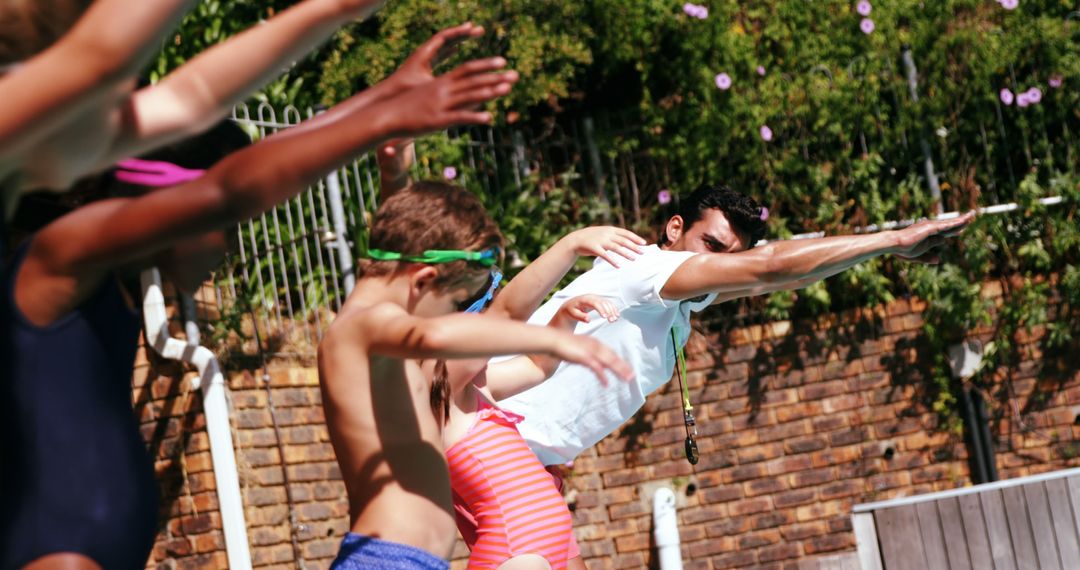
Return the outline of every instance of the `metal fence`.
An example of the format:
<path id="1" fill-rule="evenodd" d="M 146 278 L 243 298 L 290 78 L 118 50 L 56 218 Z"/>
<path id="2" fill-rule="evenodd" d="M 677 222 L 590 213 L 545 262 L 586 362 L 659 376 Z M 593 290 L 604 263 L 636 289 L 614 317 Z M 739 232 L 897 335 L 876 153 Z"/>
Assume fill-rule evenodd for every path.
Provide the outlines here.
<path id="1" fill-rule="evenodd" d="M 367 224 L 378 203 L 379 173 L 374 153 L 367 153 L 327 176 L 313 187 L 269 211 L 237 226 L 237 245 L 232 258 L 214 279 L 214 288 L 200 296 L 198 317 L 222 342 L 232 332 L 247 354 L 257 348 L 272 353 L 310 354 L 331 319 L 344 302 L 354 280 L 353 260 L 365 248 Z M 641 220 L 641 200 L 653 197 L 666 185 L 662 168 L 645 157 L 598 146 L 593 120 L 587 119 L 567 129 L 555 124 L 537 133 L 483 127 L 450 131 L 449 138 L 464 149 L 457 182 L 491 195 L 508 187 L 517 193 L 531 188 L 542 194 L 553 186 L 568 187 L 584 195 L 596 195 L 613 204 L 611 221 L 622 224 Z M 301 111 L 291 106 L 279 111 L 264 103 L 254 106 L 238 105 L 231 118 L 250 134 L 254 142 L 316 115 L 313 109 Z M 443 173 L 432 171 L 430 163 L 419 156 L 413 174 L 421 178 L 443 177 Z M 631 129 L 623 124 L 602 124 L 610 132 Z"/>

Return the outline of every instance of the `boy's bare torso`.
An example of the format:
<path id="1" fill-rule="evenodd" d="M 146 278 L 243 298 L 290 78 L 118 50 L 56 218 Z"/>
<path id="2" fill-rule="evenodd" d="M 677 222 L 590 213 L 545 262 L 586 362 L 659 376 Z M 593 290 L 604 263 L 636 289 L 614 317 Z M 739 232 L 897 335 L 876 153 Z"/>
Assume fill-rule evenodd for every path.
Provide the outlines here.
<path id="1" fill-rule="evenodd" d="M 454 545 L 455 529 L 447 467 L 441 442 L 441 430 L 430 409 L 430 384 L 415 360 L 402 360 L 369 354 L 359 324 L 367 307 L 348 307 L 337 316 L 320 345 L 319 367 L 324 409 L 331 439 L 348 493 L 351 531 L 421 548 L 437 556 L 448 556 Z"/>

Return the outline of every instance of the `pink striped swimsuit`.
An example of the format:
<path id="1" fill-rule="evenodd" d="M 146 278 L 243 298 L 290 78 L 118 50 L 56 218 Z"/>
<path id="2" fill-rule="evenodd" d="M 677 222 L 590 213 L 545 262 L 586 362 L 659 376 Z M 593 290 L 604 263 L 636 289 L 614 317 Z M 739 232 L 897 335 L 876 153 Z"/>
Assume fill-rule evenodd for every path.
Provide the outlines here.
<path id="1" fill-rule="evenodd" d="M 554 570 L 566 568 L 572 535 L 572 517 L 563 498 L 552 483 L 551 477 L 521 436 L 515 425 L 522 420 L 521 416 L 492 406 L 481 398 L 474 423 L 465 436 L 446 451 L 455 505 L 459 511 L 463 508 L 475 518 L 476 529 L 464 528 L 459 516 L 459 527 L 470 548 L 469 569 L 496 568 L 511 557 L 527 554 L 536 554 L 545 558 Z"/>

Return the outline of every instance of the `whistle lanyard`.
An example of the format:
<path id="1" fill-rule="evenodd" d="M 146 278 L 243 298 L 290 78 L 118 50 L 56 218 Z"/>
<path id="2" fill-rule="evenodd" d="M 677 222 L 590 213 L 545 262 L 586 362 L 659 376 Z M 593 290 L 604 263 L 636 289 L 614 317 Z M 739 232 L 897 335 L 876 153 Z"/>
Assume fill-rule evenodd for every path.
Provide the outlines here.
<path id="1" fill-rule="evenodd" d="M 676 370 L 680 386 L 682 398 L 682 405 L 684 416 L 684 424 L 686 432 L 686 438 L 684 444 L 685 455 L 690 464 L 696 465 L 699 459 L 698 450 L 695 439 L 697 435 L 696 422 L 694 416 L 688 388 L 685 377 L 686 376 L 685 355 L 682 345 L 678 341 L 677 329 L 674 325 L 670 330 L 676 361 Z"/>

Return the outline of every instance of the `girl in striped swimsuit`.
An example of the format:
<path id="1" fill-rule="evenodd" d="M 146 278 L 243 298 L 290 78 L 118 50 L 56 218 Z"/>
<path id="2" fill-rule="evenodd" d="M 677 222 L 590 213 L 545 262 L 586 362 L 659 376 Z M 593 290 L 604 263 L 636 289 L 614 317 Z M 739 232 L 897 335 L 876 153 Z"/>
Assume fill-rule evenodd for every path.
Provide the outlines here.
<path id="1" fill-rule="evenodd" d="M 489 365 L 485 360 L 454 360 L 438 364 L 427 372 L 433 375 L 432 406 L 437 418 L 446 418 L 443 439 L 448 461 L 458 527 L 471 551 L 469 569 L 490 568 L 500 570 L 566 568 L 569 561 L 581 556 L 572 532 L 570 512 L 551 476 L 529 448 L 514 425 L 523 418 L 498 408 L 494 402 L 525 390 L 543 381 L 561 364 L 553 358 L 520 356 Z M 518 274 L 492 304 L 488 312 L 519 320 L 528 320 L 545 296 L 573 266 L 579 255 L 599 256 L 618 267 L 618 255 L 632 260 L 646 241 L 628 230 L 611 227 L 590 227 L 568 234 Z M 577 321 L 588 321 L 591 310 L 612 321 L 619 316 L 613 303 L 597 296 L 585 295 L 568 300 L 548 325 L 572 330 Z M 493 288 L 469 310 L 483 310 L 499 281 L 493 278 Z"/>
<path id="2" fill-rule="evenodd" d="M 546 357 L 521 357 L 492 364 L 455 396 L 443 437 L 456 509 L 470 515 L 472 520 L 459 520 L 459 529 L 471 549 L 468 569 L 563 569 L 576 551 L 570 511 L 548 472 L 518 432 L 515 424 L 522 420 L 521 416 L 500 409 L 492 402 L 530 387 L 521 379 L 544 379 L 559 362 L 545 362 Z M 570 330 L 578 320 L 588 320 L 587 312 L 594 309 L 603 318 L 614 320 L 619 315 L 611 301 L 592 295 L 585 295 L 568 300 L 549 325 Z"/>

